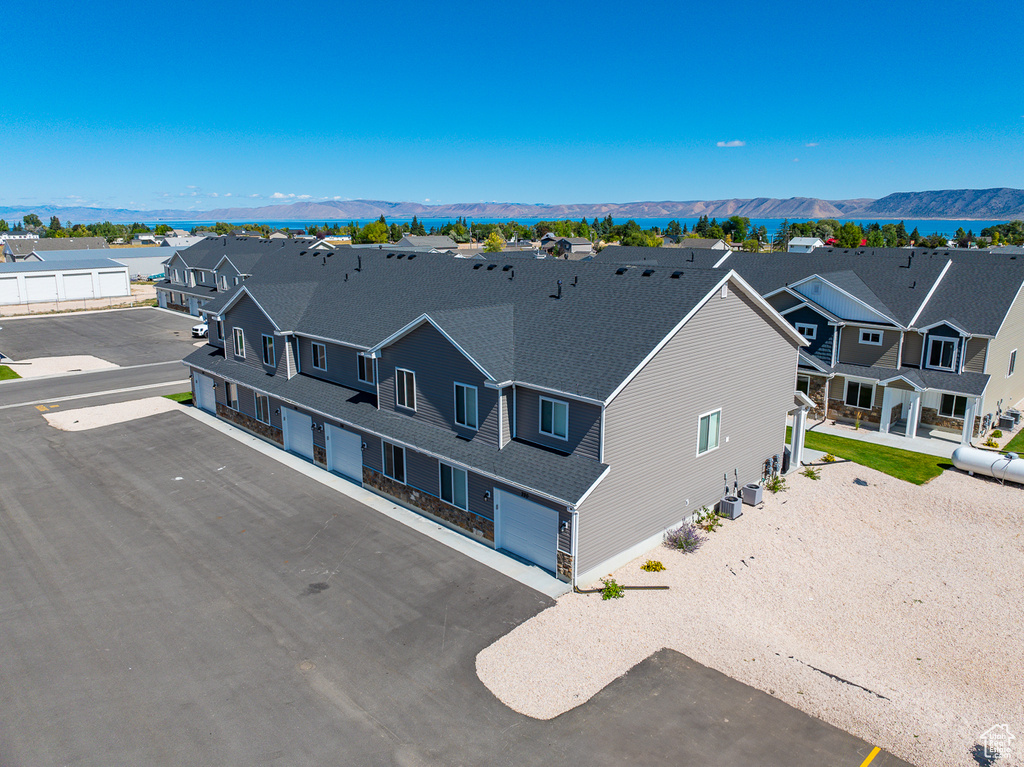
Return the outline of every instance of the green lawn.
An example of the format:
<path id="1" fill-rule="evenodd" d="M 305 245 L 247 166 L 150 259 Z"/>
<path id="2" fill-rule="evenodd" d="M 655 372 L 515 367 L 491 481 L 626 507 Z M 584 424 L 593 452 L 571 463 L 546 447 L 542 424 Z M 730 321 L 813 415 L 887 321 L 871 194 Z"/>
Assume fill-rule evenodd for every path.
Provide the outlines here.
<path id="1" fill-rule="evenodd" d="M 915 484 L 924 484 L 940 474 L 943 470 L 951 465 L 948 459 L 913 452 L 812 431 L 807 431 L 805 443 L 806 447 L 815 450 L 822 451 Z M 788 445 L 791 435 L 791 427 L 787 427 L 786 440 Z"/>
<path id="2" fill-rule="evenodd" d="M 8 366 L 0 365 L 0 380 L 5 380 L 18 379 L 22 377 L 16 372 L 9 367 Z"/>
<path id="3" fill-rule="evenodd" d="M 1003 450 L 1009 452 L 1024 453 L 1024 428 L 1004 446 Z"/>
<path id="4" fill-rule="evenodd" d="M 183 404 L 192 404 L 192 392 L 184 392 L 175 394 L 163 395 L 167 398 Z"/>

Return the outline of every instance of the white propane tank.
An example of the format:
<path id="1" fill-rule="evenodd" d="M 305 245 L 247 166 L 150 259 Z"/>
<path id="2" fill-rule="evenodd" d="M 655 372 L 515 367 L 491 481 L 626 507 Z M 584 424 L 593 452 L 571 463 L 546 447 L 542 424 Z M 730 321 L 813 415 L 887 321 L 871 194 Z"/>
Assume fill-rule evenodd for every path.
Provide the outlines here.
<path id="1" fill-rule="evenodd" d="M 973 473 L 977 472 L 1000 480 L 1024 484 L 1024 460 L 1015 453 L 1002 454 L 967 446 L 962 446 L 953 451 L 952 462 L 956 468 Z"/>

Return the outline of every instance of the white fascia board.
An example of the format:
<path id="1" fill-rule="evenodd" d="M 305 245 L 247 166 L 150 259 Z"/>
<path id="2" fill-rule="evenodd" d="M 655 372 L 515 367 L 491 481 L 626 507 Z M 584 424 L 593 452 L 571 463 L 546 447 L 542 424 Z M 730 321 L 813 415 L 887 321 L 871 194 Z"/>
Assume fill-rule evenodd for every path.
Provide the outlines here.
<path id="1" fill-rule="evenodd" d="M 816 273 L 791 284 L 791 288 L 803 284 L 813 279 L 817 279 L 834 290 L 846 296 L 872 313 L 882 318 L 885 322 L 893 324 L 902 329 L 906 329 L 894 318 L 890 317 L 864 301 L 845 290 L 832 283 L 820 275 Z"/>
<path id="2" fill-rule="evenodd" d="M 317 335 L 296 331 L 294 333 L 297 337 L 306 338 L 311 340 L 330 343 L 364 351 L 370 348 L 363 345 L 359 345 L 339 340 L 334 338 L 322 337 Z"/>
<path id="3" fill-rule="evenodd" d="M 917 320 L 930 300 L 952 264 L 952 259 L 949 259 L 945 265 L 926 295 L 923 301 L 913 316 L 908 324 L 911 328 L 914 326 Z"/>
<path id="4" fill-rule="evenodd" d="M 782 316 L 802 308 L 807 308 L 831 321 L 829 324 L 846 324 L 843 320 L 833 313 L 800 295 L 801 303 L 780 312 Z"/>
<path id="5" fill-rule="evenodd" d="M 608 465 L 599 477 L 598 477 L 592 485 L 581 497 L 575 504 L 570 504 L 575 512 L 587 499 L 598 486 L 603 481 L 612 468 Z"/>
<path id="6" fill-rule="evenodd" d="M 352 422 L 276 393 L 260 392 L 260 393 L 319 416 L 326 419 L 344 424 L 353 430 L 373 435 L 383 440 L 431 457 L 452 465 L 475 473 L 501 483 L 545 498 L 555 503 L 569 507 L 578 506 L 582 501 L 574 503 L 522 484 L 444 455 L 423 448 L 416 445 Z M 183 360 L 182 363 L 188 367 L 206 374 L 230 380 L 223 372 L 215 372 Z M 584 497 L 591 492 L 596 485 L 607 473 L 606 469 Z M 231 382 L 252 389 L 251 384 L 235 381 Z"/>
<path id="7" fill-rule="evenodd" d="M 580 395 L 565 391 L 531 383 L 526 381 L 517 380 L 513 382 L 516 386 L 535 390 L 541 392 L 590 404 L 600 406 L 605 405 L 604 401 L 597 399 Z"/>
<path id="8" fill-rule="evenodd" d="M 950 327 L 957 331 L 961 336 L 970 337 L 973 335 L 964 329 L 955 322 L 951 320 L 941 320 L 916 329 L 919 334 L 924 334 L 933 329 L 940 326 L 945 325 Z"/>
<path id="9" fill-rule="evenodd" d="M 425 322 L 429 323 L 440 333 L 469 361 L 490 381 L 495 381 L 494 377 L 464 349 L 436 322 L 426 312 L 368 350 L 373 354 L 379 354 L 382 349 L 398 340 L 419 327 Z"/>
<path id="10" fill-rule="evenodd" d="M 800 347 L 809 346 L 809 341 L 796 331 L 794 327 L 771 306 L 767 301 L 732 269 L 715 285 L 715 287 L 691 308 L 681 320 L 648 354 L 626 378 L 616 387 L 603 404 L 607 406 L 640 372 L 707 302 L 721 290 L 722 286 L 734 281 L 737 288 L 758 305 L 770 316 L 774 318 L 779 328 Z"/>
<path id="11" fill-rule="evenodd" d="M 725 255 L 714 264 L 712 268 L 718 268 L 731 256 L 733 252 L 730 248 L 726 250 Z"/>
<path id="12" fill-rule="evenodd" d="M 915 391 L 920 392 L 925 391 L 927 387 L 922 387 L 902 375 L 899 375 L 884 379 L 877 380 L 879 384 L 885 386 L 897 380 L 901 380 L 911 386 Z M 850 375 L 845 377 L 850 378 Z"/>

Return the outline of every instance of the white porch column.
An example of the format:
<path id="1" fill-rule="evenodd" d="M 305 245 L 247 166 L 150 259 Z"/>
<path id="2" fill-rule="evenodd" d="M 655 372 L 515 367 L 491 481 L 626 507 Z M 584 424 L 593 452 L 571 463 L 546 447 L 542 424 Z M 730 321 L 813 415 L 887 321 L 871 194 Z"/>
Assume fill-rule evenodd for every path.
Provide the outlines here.
<path id="1" fill-rule="evenodd" d="M 790 473 L 801 466 L 805 442 L 805 434 L 808 408 L 802 407 L 792 412 L 793 420 L 790 450 Z"/>
<path id="2" fill-rule="evenodd" d="M 915 439 L 921 412 L 921 393 L 915 390 L 911 396 L 907 416 L 906 437 Z"/>
<path id="3" fill-rule="evenodd" d="M 980 409 L 980 398 L 975 397 L 968 399 L 965 411 L 964 424 L 961 437 L 961 444 L 968 445 L 973 437 L 973 430 L 975 419 Z"/>
<path id="4" fill-rule="evenodd" d="M 891 389 L 887 386 L 883 388 L 883 398 L 879 428 L 879 433 L 889 433 L 892 408 L 892 400 Z"/>

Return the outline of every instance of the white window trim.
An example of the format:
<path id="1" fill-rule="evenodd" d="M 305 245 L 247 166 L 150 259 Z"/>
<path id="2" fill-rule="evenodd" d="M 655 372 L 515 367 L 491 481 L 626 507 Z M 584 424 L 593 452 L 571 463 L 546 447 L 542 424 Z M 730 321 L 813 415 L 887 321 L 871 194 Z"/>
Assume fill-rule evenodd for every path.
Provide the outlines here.
<path id="1" fill-rule="evenodd" d="M 538 432 L 543 435 L 568 442 L 569 426 L 569 403 L 565 401 L 551 398 L 543 396 L 539 396 L 538 411 Z M 566 435 L 563 437 L 553 432 L 547 432 L 543 430 L 543 403 L 546 401 L 555 404 L 559 404 L 564 405 L 566 409 L 565 427 Z M 554 422 L 554 408 L 552 411 L 552 429 L 554 430 L 555 423 Z"/>
<path id="2" fill-rule="evenodd" d="M 376 381 L 363 378 L 362 375 L 363 370 L 368 364 L 371 376 L 374 376 L 375 370 L 374 359 L 363 354 L 357 354 L 357 380 L 363 383 L 374 385 Z M 397 395 L 397 387 L 396 389 L 396 397 Z"/>
<path id="3" fill-rule="evenodd" d="M 457 425 L 463 428 L 470 429 L 475 431 L 479 430 L 479 392 L 478 387 L 458 382 L 453 382 L 453 396 L 454 420 Z M 477 425 L 475 426 L 464 423 L 458 422 L 457 392 L 459 386 L 468 389 L 472 389 L 474 392 L 475 407 L 474 420 Z"/>
<path id="4" fill-rule="evenodd" d="M 925 367 L 929 369 L 940 370 L 952 372 L 956 371 L 956 361 L 959 339 L 954 337 L 934 336 L 928 336 L 925 352 Z M 932 344 L 937 341 L 944 342 L 951 342 L 954 346 L 952 363 L 950 367 L 946 367 L 930 364 Z"/>
<path id="5" fill-rule="evenodd" d="M 317 342 L 311 342 L 311 364 L 314 369 L 326 372 L 327 370 L 327 348 L 325 344 Z M 317 346 L 321 348 L 321 359 L 324 365 L 319 367 L 316 363 L 316 356 L 314 352 Z"/>
<path id="6" fill-rule="evenodd" d="M 957 420 L 964 420 L 969 407 L 968 397 L 964 395 L 958 395 L 944 392 L 939 394 L 938 413 L 941 417 L 950 418 Z M 953 397 L 953 412 L 949 413 L 942 413 L 943 401 L 946 396 Z M 959 416 L 955 415 L 955 402 L 957 398 L 961 398 L 965 400 L 964 416 Z"/>
<path id="7" fill-rule="evenodd" d="M 381 440 L 382 448 L 382 456 L 381 473 L 386 477 L 396 482 L 407 484 L 408 475 L 407 474 L 407 450 L 404 446 L 393 443 L 386 440 Z M 403 466 L 403 479 L 398 479 L 386 473 L 386 450 L 389 445 L 393 448 L 397 448 L 402 450 Z"/>
<path id="8" fill-rule="evenodd" d="M 239 401 L 238 388 L 237 384 L 227 381 L 225 384 L 225 403 L 228 408 L 238 412 L 240 407 Z M 233 386 L 235 394 L 234 404 L 233 406 L 230 393 Z"/>
<path id="9" fill-rule="evenodd" d="M 806 323 L 794 323 L 795 330 L 809 340 L 816 340 L 817 325 Z M 810 335 L 804 333 L 804 330 L 810 330 Z"/>
<path id="10" fill-rule="evenodd" d="M 254 415 L 256 420 L 267 425 L 271 425 L 271 417 L 269 396 L 256 393 L 254 393 L 254 408 L 255 412 Z M 265 411 L 267 420 L 263 420 L 259 418 L 259 399 L 262 398 L 266 401 L 266 407 Z"/>
<path id="11" fill-rule="evenodd" d="M 1008 367 L 1008 372 L 1006 375 L 1007 379 L 1015 373 L 1016 361 L 1018 349 L 1014 348 L 1009 354 Z"/>
<path id="12" fill-rule="evenodd" d="M 721 439 L 722 408 L 717 408 L 702 414 L 698 417 L 698 431 L 696 441 L 696 456 L 701 456 L 706 455 L 720 448 L 722 440 Z M 709 417 L 715 413 L 719 413 L 718 424 L 718 432 L 715 447 L 709 448 L 702 452 L 700 450 L 700 425 L 704 418 Z"/>
<path id="13" fill-rule="evenodd" d="M 844 384 L 844 391 L 843 402 L 845 406 L 866 411 L 871 411 L 876 396 L 875 387 L 875 383 L 870 381 L 865 381 L 847 378 Z M 850 383 L 856 383 L 859 387 L 871 386 L 871 396 L 869 402 L 869 407 L 865 408 L 858 405 L 852 405 L 848 403 L 848 391 Z"/>
<path id="14" fill-rule="evenodd" d="M 414 412 L 417 410 L 416 393 L 415 372 L 411 370 L 395 367 L 395 403 L 397 407 Z M 404 405 L 399 402 L 399 390 L 405 387 L 399 385 L 399 373 L 407 373 L 412 376 L 413 383 L 412 388 L 413 403 L 410 407 L 408 404 Z"/>
<path id="15" fill-rule="evenodd" d="M 444 502 L 456 508 L 468 511 L 469 498 L 468 487 L 468 471 L 449 463 L 442 461 L 438 461 L 438 477 L 439 481 L 438 490 L 438 497 Z M 466 501 L 466 506 L 460 506 L 454 502 L 454 479 L 456 471 L 462 473 L 464 480 L 464 486 Z M 453 497 L 451 501 L 444 499 L 443 494 L 442 466 L 446 466 L 453 471 Z"/>
<path id="16" fill-rule="evenodd" d="M 799 386 L 801 378 L 807 380 L 807 386 L 808 390 L 807 394 L 809 395 L 810 385 L 810 375 L 803 375 L 797 374 L 797 391 L 799 391 Z"/>
<path id="17" fill-rule="evenodd" d="M 273 335 L 261 334 L 262 346 L 262 360 L 264 365 L 276 367 L 276 357 L 274 345 L 274 340 Z M 270 342 L 271 361 L 267 362 L 267 349 L 266 342 L 268 339 Z"/>
<path id="18" fill-rule="evenodd" d="M 881 346 L 884 338 L 884 331 L 880 330 L 861 328 L 859 332 L 859 343 L 867 345 Z M 866 340 L 864 336 L 868 334 L 877 334 L 879 340 L 877 341 Z"/>
<path id="19" fill-rule="evenodd" d="M 244 332 L 243 328 L 239 327 L 233 327 L 233 352 L 234 356 L 245 359 L 246 354 Z M 239 353 L 239 349 L 241 349 L 241 353 Z"/>

